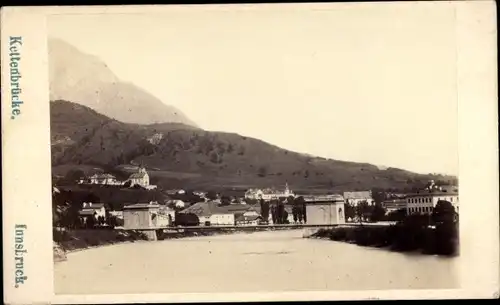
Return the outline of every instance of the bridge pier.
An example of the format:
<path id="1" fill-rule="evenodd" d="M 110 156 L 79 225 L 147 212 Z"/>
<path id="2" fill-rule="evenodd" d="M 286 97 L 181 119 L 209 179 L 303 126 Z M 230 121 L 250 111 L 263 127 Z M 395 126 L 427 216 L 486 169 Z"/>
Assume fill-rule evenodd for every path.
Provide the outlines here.
<path id="1" fill-rule="evenodd" d="M 157 232 L 154 230 L 140 230 L 139 232 L 143 233 L 146 237 L 148 241 L 157 241 L 158 239 Z"/>
<path id="2" fill-rule="evenodd" d="M 316 233 L 320 230 L 324 229 L 328 229 L 331 227 L 314 227 L 312 228 L 304 228 L 303 231 L 303 238 L 308 238 L 315 234 Z"/>

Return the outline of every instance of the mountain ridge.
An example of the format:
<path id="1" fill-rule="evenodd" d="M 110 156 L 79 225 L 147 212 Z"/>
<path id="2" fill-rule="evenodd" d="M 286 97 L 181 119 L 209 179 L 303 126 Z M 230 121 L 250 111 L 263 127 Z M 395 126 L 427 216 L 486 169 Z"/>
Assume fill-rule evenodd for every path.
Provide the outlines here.
<path id="1" fill-rule="evenodd" d="M 49 82 L 50 100 L 69 100 L 91 108 L 105 115 L 123 122 L 143 124 L 175 122 L 193 126 L 198 126 L 178 109 L 165 103 L 147 91 L 132 83 L 121 81 L 110 69 L 107 64 L 96 56 L 82 52 L 72 45 L 60 39 L 50 37 L 48 41 L 49 67 Z"/>
<path id="2" fill-rule="evenodd" d="M 343 161 L 311 156 L 287 150 L 261 140 L 232 133 L 222 133 L 206 131 L 189 125 L 171 123 L 146 125 L 125 123 L 108 117 L 89 108 L 75 103 L 60 100 L 51 102 L 51 132 L 53 172 L 57 175 L 65 175 L 69 169 L 98 167 L 109 171 L 123 171 L 129 164 L 144 164 L 150 171 L 152 182 L 166 188 L 190 187 L 206 189 L 219 188 L 245 188 L 283 185 L 287 182 L 296 189 L 337 190 L 352 190 L 376 187 L 388 188 L 392 187 L 407 188 L 427 183 L 429 179 L 440 180 L 454 180 L 454 176 L 416 174 L 406 170 L 391 168 L 380 170 L 373 164 Z"/>

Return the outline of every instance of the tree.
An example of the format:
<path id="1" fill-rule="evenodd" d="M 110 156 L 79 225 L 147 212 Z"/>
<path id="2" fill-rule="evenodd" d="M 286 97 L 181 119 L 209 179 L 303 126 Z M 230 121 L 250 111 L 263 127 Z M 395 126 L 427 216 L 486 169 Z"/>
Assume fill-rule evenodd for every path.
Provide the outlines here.
<path id="1" fill-rule="evenodd" d="M 289 214 L 288 213 L 284 208 L 282 216 L 282 224 L 289 224 L 288 217 Z"/>
<path id="2" fill-rule="evenodd" d="M 277 209 L 275 204 L 271 204 L 270 211 L 271 209 L 271 216 L 273 224 L 276 224 L 277 222 Z"/>
<path id="3" fill-rule="evenodd" d="M 231 203 L 231 198 L 228 196 L 222 196 L 221 199 L 221 205 L 230 205 Z"/>
<path id="4" fill-rule="evenodd" d="M 440 199 L 433 210 L 432 216 L 432 220 L 435 224 L 452 223 L 454 222 L 456 214 L 455 209 L 451 203 L 447 201 L 441 200 Z"/>
<path id="5" fill-rule="evenodd" d="M 351 219 L 351 220 L 355 218 L 357 214 L 356 209 L 353 205 L 347 202 L 346 204 L 345 202 L 345 208 L 344 206 L 345 212 L 345 219 Z"/>
<path id="6" fill-rule="evenodd" d="M 85 177 L 85 173 L 82 170 L 78 169 L 70 169 L 66 174 L 64 180 L 66 180 L 68 182 L 73 183 L 80 179 Z"/>
<path id="7" fill-rule="evenodd" d="M 382 221 L 384 218 L 386 213 L 386 209 L 383 207 L 381 203 L 376 203 L 373 207 L 371 214 L 371 220 L 376 222 L 378 221 Z"/>
<path id="8" fill-rule="evenodd" d="M 217 152 L 213 151 L 210 154 L 210 161 L 213 163 L 219 163 L 219 154 L 218 156 Z"/>
<path id="9" fill-rule="evenodd" d="M 303 196 L 300 196 L 294 199 L 294 205 L 296 206 L 297 210 L 297 217 L 300 223 L 301 222 L 302 224 L 302 220 L 305 224 L 307 222 L 306 211 L 306 204 Z"/>
<path id="10" fill-rule="evenodd" d="M 387 197 L 386 193 L 381 189 L 377 188 L 374 188 L 370 191 L 372 191 L 372 197 L 375 202 L 375 203 L 379 203 L 379 204 L 383 202 L 383 201 L 387 199 L 386 197 Z"/>
<path id="11" fill-rule="evenodd" d="M 269 202 L 267 202 L 262 199 L 260 199 L 261 215 L 264 221 L 267 222 L 269 218 L 269 212 L 270 208 L 269 206 Z"/>
<path id="12" fill-rule="evenodd" d="M 399 221 L 397 222 L 404 220 L 404 219 L 406 216 L 406 209 L 404 208 L 394 211 L 390 212 L 387 216 L 387 219 L 390 221 Z"/>
<path id="13" fill-rule="evenodd" d="M 86 217 L 86 222 L 87 228 L 91 229 L 95 227 L 96 222 L 96 218 L 95 220 L 94 215 L 93 215 Z"/>
<path id="14" fill-rule="evenodd" d="M 278 223 L 280 224 L 284 224 L 285 222 L 285 216 L 286 210 L 285 212 L 284 204 L 281 202 L 279 202 L 277 206 L 277 215 Z"/>
<path id="15" fill-rule="evenodd" d="M 364 219 L 365 219 L 369 218 L 371 213 L 370 212 L 370 208 L 367 201 L 359 201 L 355 208 L 356 210 L 356 215 L 358 218 L 361 223 Z"/>
<path id="16" fill-rule="evenodd" d="M 298 209 L 296 205 L 293 205 L 292 209 L 293 219 L 295 223 L 297 222 L 299 218 L 298 215 Z"/>
<path id="17" fill-rule="evenodd" d="M 97 220 L 97 224 L 101 226 L 104 225 L 105 221 L 104 217 L 102 216 L 98 216 Z"/>
<path id="18" fill-rule="evenodd" d="M 208 193 L 207 191 L 206 197 L 210 200 L 216 200 L 218 198 L 218 194 L 217 193 L 213 191 L 209 191 Z"/>
<path id="19" fill-rule="evenodd" d="M 259 166 L 258 172 L 258 176 L 261 177 L 265 177 L 267 174 L 267 168 L 265 166 L 261 166 L 260 168 Z"/>

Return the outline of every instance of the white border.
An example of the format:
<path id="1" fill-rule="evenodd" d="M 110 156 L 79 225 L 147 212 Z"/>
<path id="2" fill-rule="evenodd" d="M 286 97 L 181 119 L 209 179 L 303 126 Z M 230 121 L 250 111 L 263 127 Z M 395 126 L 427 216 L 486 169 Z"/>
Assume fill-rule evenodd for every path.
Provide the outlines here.
<path id="1" fill-rule="evenodd" d="M 22 304 L 39 302 L 63 304 L 78 303 L 190 302 L 211 301 L 331 300 L 400 299 L 487 298 L 498 297 L 499 285 L 499 243 L 498 150 L 497 117 L 496 28 L 495 3 L 491 1 L 472 1 L 468 2 L 430 3 L 413 2 L 397 3 L 365 3 L 236 5 L 85 7 L 18 7 L 2 8 L 2 147 L 3 151 L 2 166 L 4 253 L 4 280 L 5 302 L 9 304 Z M 160 13 L 167 10 L 211 10 L 215 12 L 234 10 L 275 10 L 277 14 L 282 10 L 299 10 L 304 8 L 327 9 L 334 7 L 362 7 L 390 5 L 396 10 L 400 6 L 423 5 L 449 5 L 455 8 L 457 25 L 456 30 L 458 67 L 457 72 L 459 115 L 461 230 L 461 289 L 448 290 L 356 291 L 257 293 L 191 294 L 78 295 L 53 295 L 53 274 L 51 218 L 50 152 L 48 74 L 46 36 L 46 17 L 51 14 L 128 13 Z M 8 63 L 7 44 L 9 35 L 22 35 L 24 39 L 22 64 L 23 68 L 23 114 L 15 120 L 10 120 L 10 111 L 8 85 Z M 12 286 L 13 276 L 13 227 L 14 223 L 27 223 L 26 245 L 29 250 L 26 266 L 29 278 L 26 284 L 16 289 Z"/>

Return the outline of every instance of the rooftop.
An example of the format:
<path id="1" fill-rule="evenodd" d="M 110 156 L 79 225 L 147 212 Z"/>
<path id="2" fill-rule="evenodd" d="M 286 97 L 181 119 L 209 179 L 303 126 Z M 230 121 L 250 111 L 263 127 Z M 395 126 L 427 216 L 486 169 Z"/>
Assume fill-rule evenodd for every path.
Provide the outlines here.
<path id="1" fill-rule="evenodd" d="M 334 194 L 332 195 L 309 195 L 303 196 L 305 202 L 323 202 L 340 201 L 344 201 L 344 197 L 342 195 Z"/>
<path id="2" fill-rule="evenodd" d="M 432 196 L 430 197 L 445 196 L 458 196 L 458 192 L 452 192 L 434 191 L 430 191 L 432 192 L 427 191 L 423 191 L 419 193 L 408 194 L 407 197 L 427 197 Z"/>
<path id="3" fill-rule="evenodd" d="M 104 207 L 105 207 L 104 203 L 85 203 L 81 206 L 83 206 L 83 209 L 100 209 Z"/>
<path id="4" fill-rule="evenodd" d="M 223 208 L 219 206 L 219 203 L 212 201 L 208 202 L 200 202 L 196 203 L 185 209 L 180 212 L 185 214 L 190 213 L 194 214 L 198 216 L 210 216 L 214 214 L 232 214 L 232 212 L 230 212 Z"/>
<path id="5" fill-rule="evenodd" d="M 139 173 L 134 173 L 129 176 L 129 179 L 137 179 L 145 177 L 147 173 L 143 172 L 137 172 Z"/>
<path id="6" fill-rule="evenodd" d="M 262 219 L 262 217 L 258 215 L 245 216 L 241 215 L 235 218 L 236 221 L 254 221 L 260 219 Z"/>
<path id="7" fill-rule="evenodd" d="M 159 208 L 160 206 L 159 204 L 155 203 L 137 203 L 135 204 L 126 205 L 122 208 L 125 210 L 126 209 L 140 209 L 155 208 Z"/>
<path id="8" fill-rule="evenodd" d="M 109 178 L 113 179 L 116 178 L 116 177 L 110 174 L 106 173 L 102 174 L 95 174 L 90 177 L 90 178 L 105 179 Z"/>
<path id="9" fill-rule="evenodd" d="M 344 192 L 343 195 L 345 199 L 372 199 L 372 195 L 371 191 L 355 191 L 353 192 Z"/>

